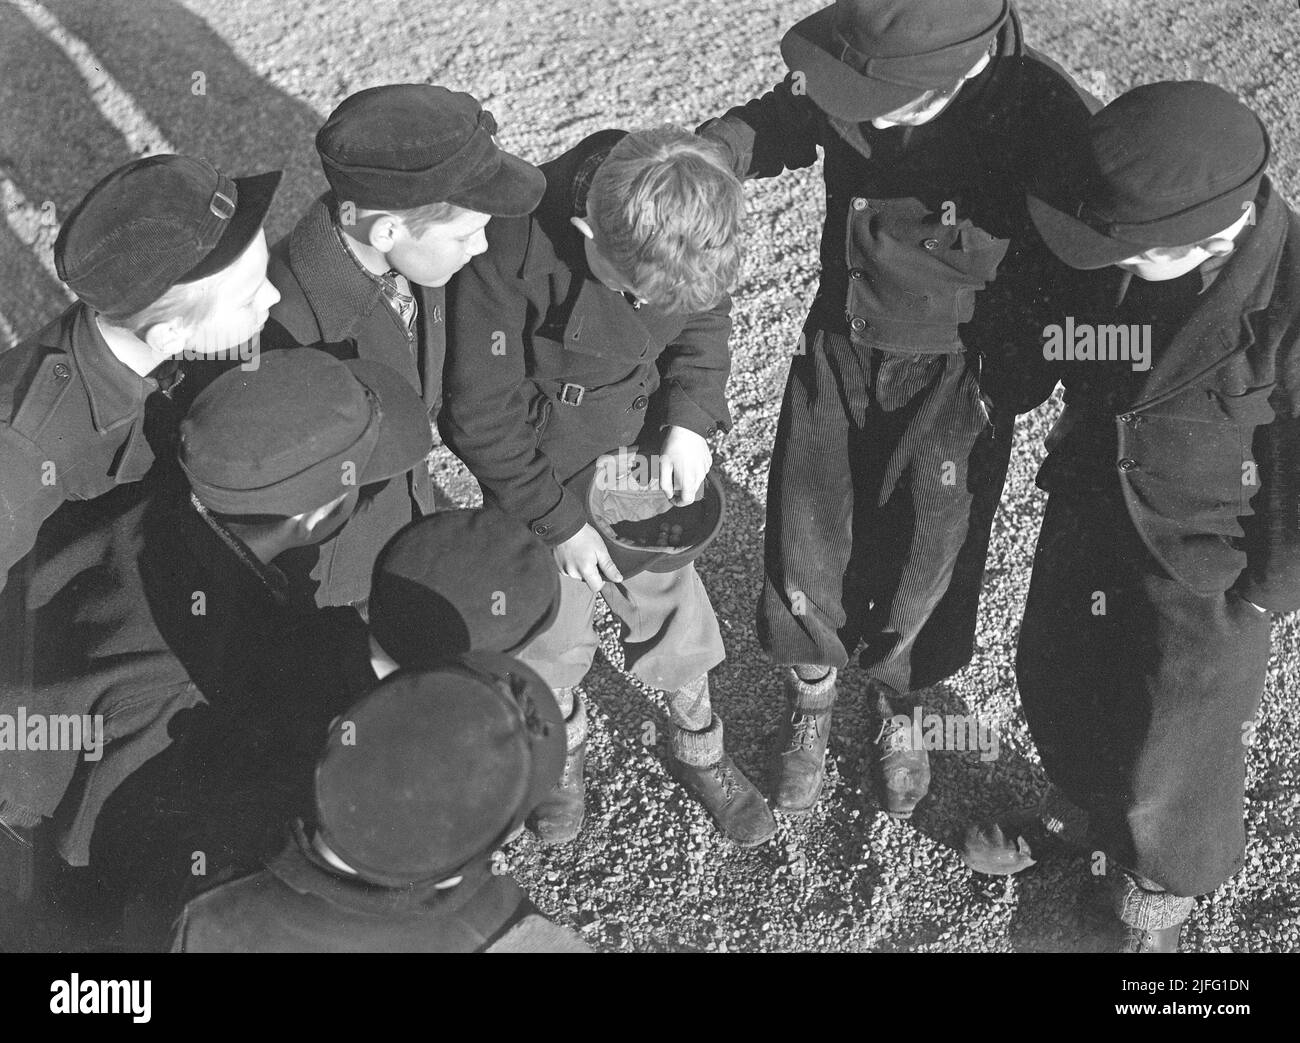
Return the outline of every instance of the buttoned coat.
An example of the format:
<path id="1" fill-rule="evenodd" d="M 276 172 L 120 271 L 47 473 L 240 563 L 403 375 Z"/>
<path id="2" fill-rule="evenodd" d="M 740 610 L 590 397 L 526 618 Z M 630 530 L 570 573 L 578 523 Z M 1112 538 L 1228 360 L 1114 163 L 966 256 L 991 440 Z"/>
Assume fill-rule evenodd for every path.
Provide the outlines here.
<path id="1" fill-rule="evenodd" d="M 261 339 L 266 350 L 322 343 L 352 346 L 355 357 L 383 363 L 402 375 L 423 400 L 433 424 L 441 405 L 446 335 L 444 289 L 411 284 L 418 302 L 416 331 L 412 334 L 385 300 L 378 282 L 365 274 L 343 246 L 334 224 L 328 195 L 311 204 L 291 233 L 272 247 L 267 276 L 281 294 Z M 389 481 L 338 537 L 321 546 L 286 556 L 281 565 L 293 577 L 310 570 L 316 602 L 322 607 L 349 604 L 367 599 L 372 565 L 387 540 L 412 519 L 434 511 L 434 491 L 427 465 L 424 461 L 402 477 Z"/>
<path id="2" fill-rule="evenodd" d="M 4 586 L 8 571 L 31 550 L 42 524 L 67 501 L 89 500 L 144 477 L 156 458 L 146 434 L 145 403 L 158 387 L 157 381 L 137 375 L 111 353 L 88 307 L 77 302 L 36 334 L 0 355 L 0 587 Z"/>
<path id="3" fill-rule="evenodd" d="M 1255 202 L 1256 225 L 1152 364 L 1133 400 L 1108 419 L 1117 434 L 1117 457 L 1100 463 L 1112 467 L 1133 524 L 1153 558 L 1169 575 L 1197 594 L 1214 594 L 1231 588 L 1262 607 L 1285 613 L 1300 608 L 1300 222 L 1266 178 Z M 1078 322 L 1116 323 L 1112 307 L 1098 298 L 1106 289 L 1088 280 L 1070 309 Z M 1069 406 L 1071 381 L 1088 361 L 1058 363 Z M 1038 482 L 1049 491 L 1057 487 L 1054 459 L 1049 453 Z"/>
<path id="4" fill-rule="evenodd" d="M 596 133 L 543 167 L 548 188 L 537 210 L 529 217 L 492 220 L 487 229 L 489 249 L 454 277 L 448 289 L 449 337 L 442 430 L 448 445 L 467 463 L 487 495 L 551 545 L 575 535 L 586 521 L 584 505 L 561 484 L 601 455 L 643 437 L 657 438 L 665 425 L 682 426 L 704 437 L 731 427 L 724 390 L 729 370 L 730 298 L 725 298 L 707 312 L 674 315 L 647 303 L 639 308 L 592 277 L 586 262 L 583 236 L 569 221 L 585 212 L 586 188 L 595 169 L 625 132 L 612 130 Z"/>

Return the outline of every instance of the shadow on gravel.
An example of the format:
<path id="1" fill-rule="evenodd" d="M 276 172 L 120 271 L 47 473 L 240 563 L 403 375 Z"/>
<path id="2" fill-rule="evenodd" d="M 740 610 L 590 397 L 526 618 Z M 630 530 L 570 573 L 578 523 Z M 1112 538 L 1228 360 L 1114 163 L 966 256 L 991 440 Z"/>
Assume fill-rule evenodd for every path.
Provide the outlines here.
<path id="1" fill-rule="evenodd" d="M 42 7 L 91 49 L 90 59 L 116 82 L 145 119 L 132 116 L 111 93 L 96 98 L 72 61 L 51 38 L 9 4 L 0 5 L 0 107 L 0 167 L 33 209 L 51 202 L 60 221 L 96 181 L 137 154 L 113 119 L 142 134 L 151 122 L 178 151 L 202 156 L 234 176 L 280 168 L 286 172 L 268 220 L 268 239 L 273 241 L 290 229 L 297 215 L 325 185 L 316 167 L 313 137 L 323 119 L 312 107 L 275 87 L 252 71 L 207 22 L 172 0 L 43 0 Z M 0 232 L 0 307 L 20 338 L 32 332 L 67 306 L 59 286 L 35 261 L 31 246 L 5 227 Z"/>

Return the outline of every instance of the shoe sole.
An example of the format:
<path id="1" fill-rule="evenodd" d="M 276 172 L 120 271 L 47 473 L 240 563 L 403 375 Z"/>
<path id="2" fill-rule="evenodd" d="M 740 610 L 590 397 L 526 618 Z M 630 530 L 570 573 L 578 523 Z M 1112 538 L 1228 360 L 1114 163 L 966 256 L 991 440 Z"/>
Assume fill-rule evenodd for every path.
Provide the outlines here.
<path id="1" fill-rule="evenodd" d="M 724 833 L 723 835 L 727 838 L 730 843 L 739 848 L 747 850 L 758 847 L 768 842 L 775 836 L 777 831 L 774 822 L 772 831 L 760 839 L 748 841 L 742 841 Z"/>

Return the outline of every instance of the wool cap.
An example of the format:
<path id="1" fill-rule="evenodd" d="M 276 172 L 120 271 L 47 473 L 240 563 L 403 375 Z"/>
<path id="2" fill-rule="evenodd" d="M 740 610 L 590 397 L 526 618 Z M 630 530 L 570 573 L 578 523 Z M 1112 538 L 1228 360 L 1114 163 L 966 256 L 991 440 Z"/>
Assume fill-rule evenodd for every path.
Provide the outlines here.
<path id="1" fill-rule="evenodd" d="M 366 89 L 348 97 L 333 111 L 316 136 L 316 145 L 326 177 L 338 201 L 373 210 L 404 210 L 443 201 L 493 216 L 524 216 L 536 208 L 545 190 L 545 178 L 539 168 L 497 147 L 495 118 L 469 94 L 427 84 L 395 84 Z"/>
<path id="2" fill-rule="evenodd" d="M 1080 270 L 1102 268 L 1157 247 L 1188 246 L 1233 226 L 1254 203 L 1270 156 L 1270 136 L 1254 112 L 1220 87 L 1199 81 L 1165 81 L 1137 87 L 1111 102 L 1089 120 L 1080 146 L 1068 156 L 1055 157 L 1041 172 L 1028 200 L 1029 214 L 1048 247 L 1065 263 Z"/>
<path id="3" fill-rule="evenodd" d="M 240 256 L 260 230 L 282 173 L 277 171 L 233 179 L 203 159 L 163 153 L 130 162 L 110 173 L 92 188 L 62 224 L 54 249 L 55 270 L 79 299 L 108 318 L 122 318 L 143 310 L 176 284 L 195 281 L 224 269 Z"/>

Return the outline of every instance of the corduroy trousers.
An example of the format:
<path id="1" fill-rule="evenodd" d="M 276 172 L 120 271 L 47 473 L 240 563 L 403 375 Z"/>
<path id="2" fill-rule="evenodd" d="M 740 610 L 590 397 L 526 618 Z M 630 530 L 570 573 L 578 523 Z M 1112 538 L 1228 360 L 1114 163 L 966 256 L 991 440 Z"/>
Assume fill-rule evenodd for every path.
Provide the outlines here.
<path id="1" fill-rule="evenodd" d="M 807 353 L 794 357 L 783 401 L 769 474 L 764 585 L 756 614 L 761 645 L 777 663 L 843 667 L 862 640 L 861 666 L 871 675 L 903 693 L 938 682 L 969 662 L 991 522 L 1004 483 L 1012 432 L 994 427 L 979 387 L 977 367 L 965 353 L 899 353 L 855 347 L 844 334 L 809 331 Z"/>

